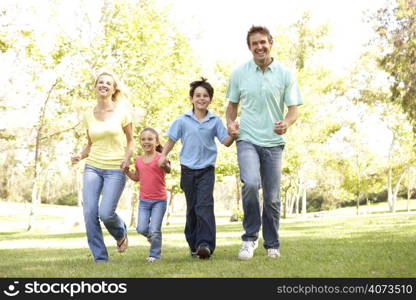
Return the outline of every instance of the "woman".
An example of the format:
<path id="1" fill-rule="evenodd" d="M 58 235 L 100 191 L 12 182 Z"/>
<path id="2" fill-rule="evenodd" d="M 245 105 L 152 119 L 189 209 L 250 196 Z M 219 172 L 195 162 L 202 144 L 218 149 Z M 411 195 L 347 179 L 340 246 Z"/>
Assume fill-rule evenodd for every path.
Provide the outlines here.
<path id="1" fill-rule="evenodd" d="M 87 236 L 89 246 L 96 262 L 108 262 L 108 253 L 104 241 L 100 223 L 100 219 L 117 242 L 117 249 L 120 253 L 125 251 L 128 247 L 127 232 L 127 227 L 123 220 L 116 214 L 116 208 L 126 182 L 126 176 L 123 171 L 128 166 L 133 153 L 134 145 L 132 133 L 132 123 L 129 111 L 118 101 L 121 93 L 113 76 L 108 73 L 102 73 L 96 78 L 95 87 L 97 98 L 97 103 L 95 107 L 84 114 L 83 123 L 87 131 L 87 144 L 80 155 L 71 157 L 72 164 L 76 164 L 82 159 L 87 158 L 83 178 L 83 210 Z M 100 203 L 100 194 L 102 197 Z"/>

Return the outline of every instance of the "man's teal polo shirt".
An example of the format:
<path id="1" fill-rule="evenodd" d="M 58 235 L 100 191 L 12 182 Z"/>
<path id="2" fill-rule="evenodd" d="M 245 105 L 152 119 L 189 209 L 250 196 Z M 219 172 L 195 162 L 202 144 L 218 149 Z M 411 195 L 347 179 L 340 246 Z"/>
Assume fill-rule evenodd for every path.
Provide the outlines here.
<path id="1" fill-rule="evenodd" d="M 259 66 L 252 60 L 235 69 L 231 77 L 227 91 L 227 98 L 232 102 L 240 104 L 241 108 L 239 135 L 237 141 L 241 140 L 248 141 L 256 145 L 266 147 L 274 147 L 285 143 L 282 135 L 276 134 L 273 130 L 275 121 L 284 120 L 284 105 L 289 106 L 304 104 L 298 86 L 291 73 L 280 64 L 274 61 L 263 72 Z"/>
<path id="2" fill-rule="evenodd" d="M 201 122 L 196 118 L 192 110 L 190 110 L 176 119 L 172 124 L 167 133 L 167 136 L 174 141 L 181 139 L 182 147 L 180 154 L 180 164 L 192 169 L 200 169 L 215 165 L 217 153 L 217 147 L 214 139 L 216 136 L 221 143 L 228 137 L 227 131 L 220 118 L 208 111 L 206 116 Z"/>

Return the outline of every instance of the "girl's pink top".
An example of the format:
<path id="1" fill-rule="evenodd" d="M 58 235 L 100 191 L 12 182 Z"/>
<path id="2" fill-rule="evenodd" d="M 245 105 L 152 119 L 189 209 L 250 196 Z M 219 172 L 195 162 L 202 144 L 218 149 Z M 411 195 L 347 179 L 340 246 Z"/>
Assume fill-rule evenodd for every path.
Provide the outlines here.
<path id="1" fill-rule="evenodd" d="M 142 156 L 137 157 L 135 162 L 136 170 L 138 171 L 140 180 L 140 191 L 139 198 L 145 200 L 167 200 L 167 195 L 165 179 L 166 174 L 164 170 L 157 165 L 157 163 L 161 155 L 158 151 L 150 162 L 145 163 Z"/>

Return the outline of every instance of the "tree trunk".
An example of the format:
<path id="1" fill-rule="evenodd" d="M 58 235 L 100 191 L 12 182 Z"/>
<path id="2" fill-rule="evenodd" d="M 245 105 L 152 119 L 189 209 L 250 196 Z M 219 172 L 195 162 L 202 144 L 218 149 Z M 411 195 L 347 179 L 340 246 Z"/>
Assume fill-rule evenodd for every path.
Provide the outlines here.
<path id="1" fill-rule="evenodd" d="M 392 212 L 393 212 L 393 201 L 392 184 L 392 172 L 391 167 L 389 167 L 388 172 L 388 178 L 387 182 L 388 186 L 388 201 L 389 211 Z"/>
<path id="2" fill-rule="evenodd" d="M 407 203 L 407 212 L 411 211 L 410 210 L 410 206 L 411 190 L 411 169 L 412 168 L 408 167 L 407 172 Z"/>
<path id="3" fill-rule="evenodd" d="M 306 204 L 307 202 L 307 189 L 305 185 L 303 189 L 302 206 L 302 215 L 305 216 L 306 216 L 307 212 Z"/>
<path id="4" fill-rule="evenodd" d="M 169 196 L 167 212 L 165 224 L 168 225 L 170 225 L 170 218 L 172 214 L 173 216 L 174 210 L 174 200 L 173 202 L 175 195 L 173 187 L 169 192 L 170 195 Z"/>
<path id="5" fill-rule="evenodd" d="M 139 214 L 137 213 L 138 205 L 137 193 L 134 191 L 133 191 L 130 203 L 131 208 L 130 221 L 129 227 L 135 227 L 137 223 L 137 221 L 136 216 Z"/>
<path id="6" fill-rule="evenodd" d="M 391 212 L 395 213 L 396 211 L 397 196 L 399 191 L 401 182 L 404 177 L 405 173 L 406 172 L 402 172 L 396 185 L 393 192 L 392 203 L 392 210 Z"/>
<path id="7" fill-rule="evenodd" d="M 392 182 L 392 171 L 391 160 L 393 149 L 394 144 L 395 140 L 395 134 L 393 131 L 393 135 L 391 143 L 389 148 L 388 161 L 388 176 L 387 180 L 388 188 L 388 201 L 389 211 L 392 212 L 393 212 L 394 207 L 393 206 L 393 201 Z"/>
<path id="8" fill-rule="evenodd" d="M 239 175 L 236 173 L 235 177 L 236 181 L 236 199 L 237 211 L 240 211 L 241 207 L 241 188 Z"/>
<path id="9" fill-rule="evenodd" d="M 42 131 L 44 126 L 46 107 L 50 99 L 51 94 L 58 82 L 57 79 L 51 87 L 47 94 L 47 96 L 44 102 L 39 115 L 36 136 L 35 150 L 34 163 L 34 168 L 33 183 L 31 200 L 31 204 L 28 221 L 27 231 L 33 230 L 33 226 L 35 218 L 36 209 L 39 203 L 38 202 L 40 198 L 40 184 L 39 173 L 40 165 L 39 167 L 40 161 L 40 151 L 42 135 Z"/>

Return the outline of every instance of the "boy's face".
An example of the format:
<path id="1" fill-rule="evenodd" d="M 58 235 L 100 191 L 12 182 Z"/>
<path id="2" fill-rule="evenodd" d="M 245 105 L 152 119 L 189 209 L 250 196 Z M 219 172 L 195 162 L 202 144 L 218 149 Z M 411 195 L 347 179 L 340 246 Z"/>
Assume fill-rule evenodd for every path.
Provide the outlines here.
<path id="1" fill-rule="evenodd" d="M 198 86 L 194 91 L 193 97 L 190 98 L 191 103 L 194 105 L 194 109 L 199 110 L 207 110 L 208 106 L 211 102 L 212 99 L 210 97 L 207 91 L 204 87 Z"/>

